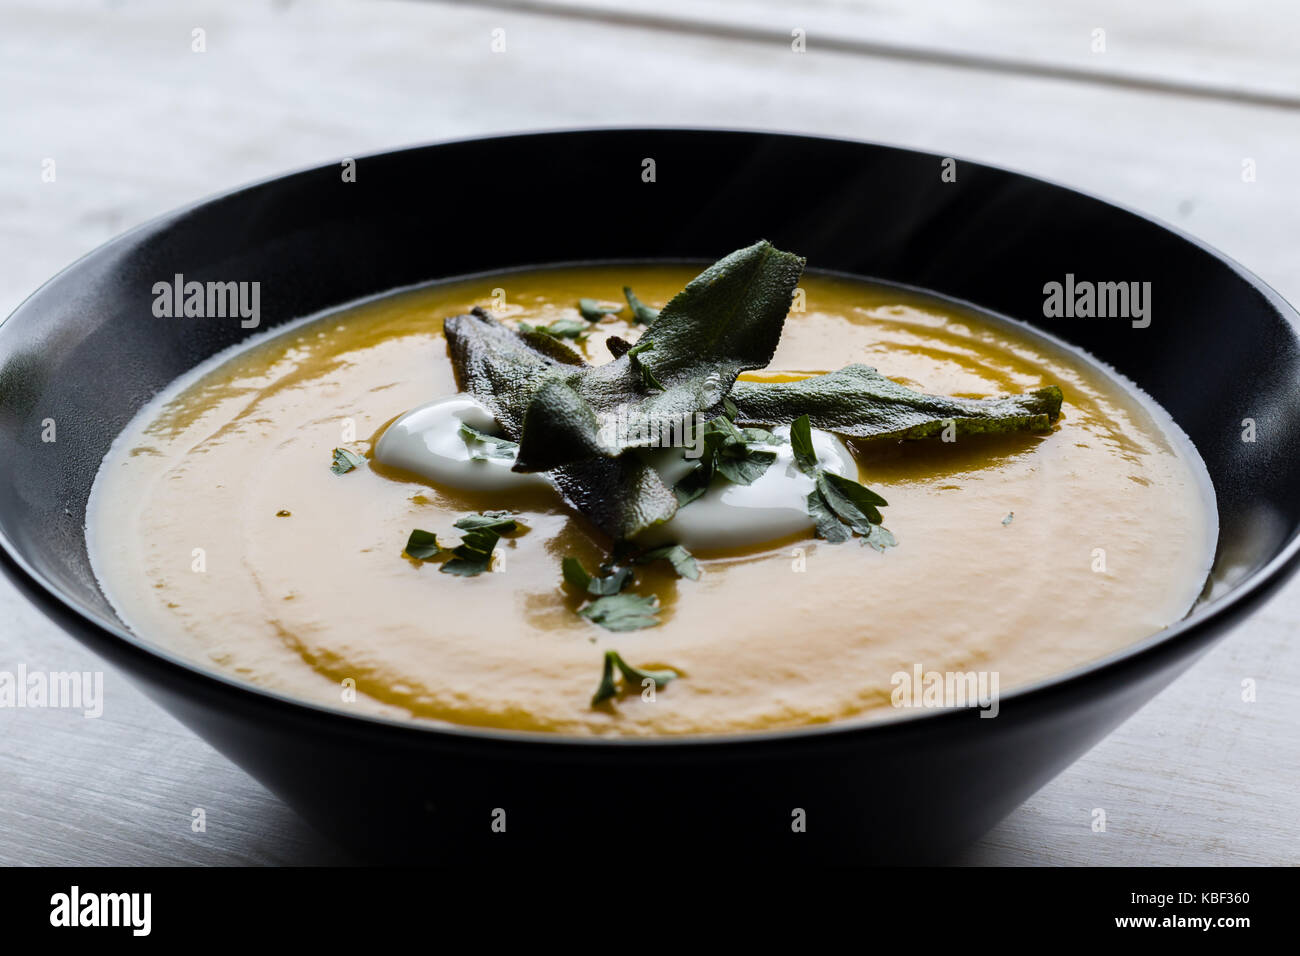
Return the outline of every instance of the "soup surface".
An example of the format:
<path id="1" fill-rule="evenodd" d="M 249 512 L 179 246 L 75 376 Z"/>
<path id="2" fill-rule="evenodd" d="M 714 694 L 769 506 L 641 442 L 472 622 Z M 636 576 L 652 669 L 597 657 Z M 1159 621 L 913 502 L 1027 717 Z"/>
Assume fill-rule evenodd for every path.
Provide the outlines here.
<path id="1" fill-rule="evenodd" d="M 665 562 L 638 568 L 636 590 L 662 602 L 659 627 L 612 633 L 575 613 L 581 601 L 561 579 L 560 560 L 572 554 L 594 569 L 609 545 L 547 487 L 489 493 L 456 491 L 372 462 L 339 476 L 329 469 L 334 447 L 368 455 L 387 424 L 412 407 L 457 392 L 440 327 L 444 318 L 480 304 L 505 322 L 573 319 L 580 296 L 617 301 L 628 283 L 646 303 L 659 307 L 699 271 L 695 266 L 615 265 L 505 273 L 394 294 L 264 335 L 186 375 L 140 412 L 106 456 L 92 496 L 87 529 L 96 574 L 124 621 L 144 639 L 231 675 L 287 694 L 357 711 L 485 727 L 591 735 L 697 734 L 783 728 L 896 713 L 902 674 L 984 672 L 1002 691 L 1099 658 L 1177 622 L 1195 601 L 1212 559 L 1216 527 L 1212 495 L 1199 458 L 1164 413 L 1086 358 L 1016 326 L 903 290 L 817 274 L 804 275 L 805 310 L 791 313 L 770 370 L 742 377 L 781 380 L 863 363 L 921 392 L 973 397 L 1059 385 L 1066 396 L 1062 416 L 1050 432 L 850 444 L 863 482 L 889 499 L 886 522 L 899 544 L 884 551 L 799 537 L 728 552 L 700 552 L 701 578 L 679 581 Z M 516 511 L 527 531 L 508 538 L 495 572 L 461 578 L 402 554 L 412 528 L 444 530 L 466 513 L 491 509 Z M 609 648 L 637 667 L 671 667 L 682 676 L 653 695 L 630 693 L 595 708 L 590 702 Z M 579 346 L 591 362 L 607 361 L 606 334 L 637 335 L 614 316 L 599 323 Z"/>

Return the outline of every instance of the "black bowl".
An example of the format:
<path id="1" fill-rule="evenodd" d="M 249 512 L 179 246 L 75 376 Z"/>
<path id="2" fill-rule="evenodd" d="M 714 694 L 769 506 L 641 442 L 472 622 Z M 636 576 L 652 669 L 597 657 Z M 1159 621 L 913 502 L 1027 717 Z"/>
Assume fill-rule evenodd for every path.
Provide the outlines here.
<path id="1" fill-rule="evenodd" d="M 135 678 L 157 701 L 318 826 L 371 858 L 437 861 L 451 854 L 502 855 L 562 849 L 603 860 L 610 852 L 742 852 L 859 860 L 940 861 L 984 832 L 1163 688 L 1293 571 L 1300 548 L 1300 419 L 1293 396 L 1300 374 L 1295 311 L 1257 278 L 1197 241 L 1139 215 L 1057 185 L 963 160 L 949 182 L 940 156 L 869 144 L 779 134 L 690 130 L 599 130 L 507 136 L 411 148 L 360 159 L 351 183 L 334 163 L 241 189 L 146 224 L 88 255 L 40 289 L 0 327 L 0 522 L 5 568 L 39 606 L 77 638 Z M 592 259 L 713 258 L 761 237 L 807 256 L 814 266 L 921 287 L 1027 322 L 1081 346 L 1134 380 L 1165 407 L 1196 444 L 1216 485 L 1221 526 L 1218 556 L 1207 597 L 1186 620 L 1110 658 L 1004 696 L 996 720 L 960 709 L 859 724 L 706 739 L 588 740 L 425 726 L 348 715 L 211 674 L 131 636 L 100 593 L 89 566 L 84 535 L 85 504 L 98 465 L 119 430 L 166 382 L 250 333 L 236 320 L 155 318 L 152 286 L 181 272 L 188 280 L 259 280 L 262 328 L 396 287 L 513 266 Z M 1123 319 L 1044 319 L 1043 286 L 1068 274 L 1094 280 L 1152 282 L 1152 324 L 1139 330 Z M 56 420 L 57 442 L 41 441 L 46 418 Z M 1246 418 L 1256 421 L 1257 441 L 1241 440 Z M 806 833 L 791 827 L 796 807 L 806 812 Z M 506 833 L 492 827 L 505 809 Z"/>

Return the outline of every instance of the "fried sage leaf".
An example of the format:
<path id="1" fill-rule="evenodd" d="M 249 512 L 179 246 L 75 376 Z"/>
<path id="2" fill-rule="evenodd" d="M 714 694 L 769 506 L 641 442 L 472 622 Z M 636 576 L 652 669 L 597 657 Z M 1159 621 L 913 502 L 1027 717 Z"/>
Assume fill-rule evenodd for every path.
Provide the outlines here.
<path id="1" fill-rule="evenodd" d="M 527 397 L 516 471 L 544 471 L 596 456 L 616 457 L 630 448 L 656 445 L 664 429 L 696 413 L 714 414 L 741 371 L 765 367 L 773 356 L 805 260 L 778 250 L 765 241 L 734 252 L 705 270 L 666 304 L 635 346 L 607 365 L 556 370 Z M 617 414 L 618 428 L 602 428 L 602 416 L 607 423 Z"/>
<path id="2" fill-rule="evenodd" d="M 556 393 L 554 401 L 561 404 L 569 394 L 556 377 L 574 369 L 589 367 L 581 356 L 551 336 L 536 332 L 516 332 L 496 320 L 479 307 L 466 314 L 450 317 L 443 325 L 458 390 L 472 394 L 491 411 L 507 437 L 517 441 L 524 429 L 524 419 L 534 395 L 542 389 Z M 677 508 L 674 496 L 652 468 L 629 456 L 615 458 L 594 457 L 554 471 L 551 476 L 566 501 L 614 539 L 629 537 L 646 527 L 669 519 Z M 537 441 L 544 441 L 551 422 L 545 415 L 536 415 L 532 427 Z M 591 414 L 579 404 L 574 413 Z"/>
<path id="3" fill-rule="evenodd" d="M 516 471 L 549 471 L 568 502 L 614 539 L 630 538 L 651 525 L 670 519 L 678 502 L 653 469 L 624 451 L 658 443 L 662 430 L 700 411 L 718 410 L 740 371 L 764 367 L 771 360 L 804 260 L 761 242 L 731 254 L 704 271 L 664 307 L 642 337 L 654 342 L 654 351 L 629 355 L 630 348 L 605 366 L 589 367 L 576 352 L 546 334 L 510 330 L 480 309 L 447 319 L 444 328 L 458 388 L 475 396 L 492 412 L 508 438 L 520 442 Z"/>
<path id="4" fill-rule="evenodd" d="M 627 539 L 652 526 L 669 520 L 678 508 L 674 494 L 655 470 L 632 455 L 625 455 L 615 458 L 596 458 L 564 466 L 550 473 L 554 483 L 569 504 L 615 540 Z"/>
<path id="5" fill-rule="evenodd" d="M 450 317 L 444 321 L 444 332 L 458 390 L 474 396 L 490 410 L 509 439 L 517 440 L 523 426 L 523 417 L 533 392 L 547 376 L 562 370 L 586 366 L 585 361 L 578 353 L 552 336 L 535 331 L 516 331 L 499 322 L 479 306 L 468 313 Z"/>
<path id="6" fill-rule="evenodd" d="M 806 414 L 812 426 L 847 437 L 863 439 L 893 438 L 918 439 L 940 434 L 951 422 L 957 435 L 1019 431 L 1046 431 L 1059 416 L 1062 402 L 1061 389 L 1051 386 L 1024 394 L 977 399 L 946 397 L 917 392 L 890 380 L 866 365 L 854 364 L 834 372 L 793 382 L 771 383 L 737 382 L 729 395 L 737 410 L 736 424 L 786 425 Z"/>

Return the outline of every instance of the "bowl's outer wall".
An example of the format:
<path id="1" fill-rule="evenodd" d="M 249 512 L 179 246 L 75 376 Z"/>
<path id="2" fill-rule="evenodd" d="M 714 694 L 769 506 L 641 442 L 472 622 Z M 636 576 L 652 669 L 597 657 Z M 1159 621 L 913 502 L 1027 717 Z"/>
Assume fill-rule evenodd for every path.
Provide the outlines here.
<path id="1" fill-rule="evenodd" d="M 955 182 L 944 181 L 942 157 L 867 144 L 772 134 L 669 130 L 616 130 L 528 135 L 436 145 L 359 159 L 354 183 L 335 164 L 255 185 L 148 224 L 98 250 L 45 285 L 0 328 L 0 529 L 29 566 L 93 621 L 117 624 L 90 571 L 84 540 L 85 503 L 98 465 L 120 428 L 165 384 L 215 352 L 247 337 L 238 318 L 159 318 L 152 315 L 155 282 L 259 281 L 262 328 L 396 287 L 516 266 L 591 259 L 712 258 L 761 237 L 806 256 L 810 265 L 918 286 L 1004 313 L 1082 346 L 1138 383 L 1165 407 L 1198 446 L 1216 487 L 1221 525 L 1218 575 L 1227 582 L 1272 561 L 1300 523 L 1300 417 L 1293 397 L 1300 371 L 1293 311 L 1274 294 L 1219 256 L 1155 223 L 1067 189 L 978 164 L 958 162 Z M 515 847 L 527 844 L 530 819 L 555 821 L 592 796 L 651 790 L 644 813 L 671 813 L 678 834 L 698 817 L 701 837 L 727 829 L 762 842 L 765 825 L 788 835 L 791 807 L 824 801 L 827 846 L 896 858 L 904 848 L 939 855 L 979 834 L 1168 682 L 1227 620 L 1222 614 L 1174 646 L 1160 646 L 1118 669 L 1006 704 L 997 720 L 950 715 L 899 725 L 706 747 L 577 747 L 411 731 L 319 713 L 187 672 L 81 620 L 23 577 L 22 584 L 74 632 L 138 677 L 170 708 L 318 823 L 362 845 L 440 846 L 465 838 L 464 827 L 436 821 L 487 818 L 484 805 L 520 808 Z M 1068 274 L 1080 280 L 1150 282 L 1152 323 L 1136 329 L 1126 320 L 1044 318 L 1044 285 Z M 433 817 L 400 821 L 383 806 Z M 1243 442 L 1244 419 L 1254 420 L 1258 440 Z M 695 803 L 666 802 L 663 795 L 687 792 Z M 774 759 L 796 769 L 767 776 Z"/>

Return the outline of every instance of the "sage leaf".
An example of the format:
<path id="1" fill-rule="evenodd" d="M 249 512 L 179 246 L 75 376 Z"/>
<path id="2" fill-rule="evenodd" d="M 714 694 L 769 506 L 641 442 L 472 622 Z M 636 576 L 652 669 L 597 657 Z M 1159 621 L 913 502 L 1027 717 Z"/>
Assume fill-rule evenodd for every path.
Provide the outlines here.
<path id="1" fill-rule="evenodd" d="M 911 390 L 883 376 L 869 366 L 854 364 L 830 373 L 792 382 L 768 383 L 737 381 L 728 397 L 735 403 L 737 424 L 786 425 L 806 414 L 812 426 L 846 437 L 861 439 L 918 439 L 939 435 L 951 423 L 956 435 L 1020 431 L 1045 432 L 1059 418 L 1063 397 L 1056 385 L 1023 394 L 974 399 L 932 395 Z"/>

